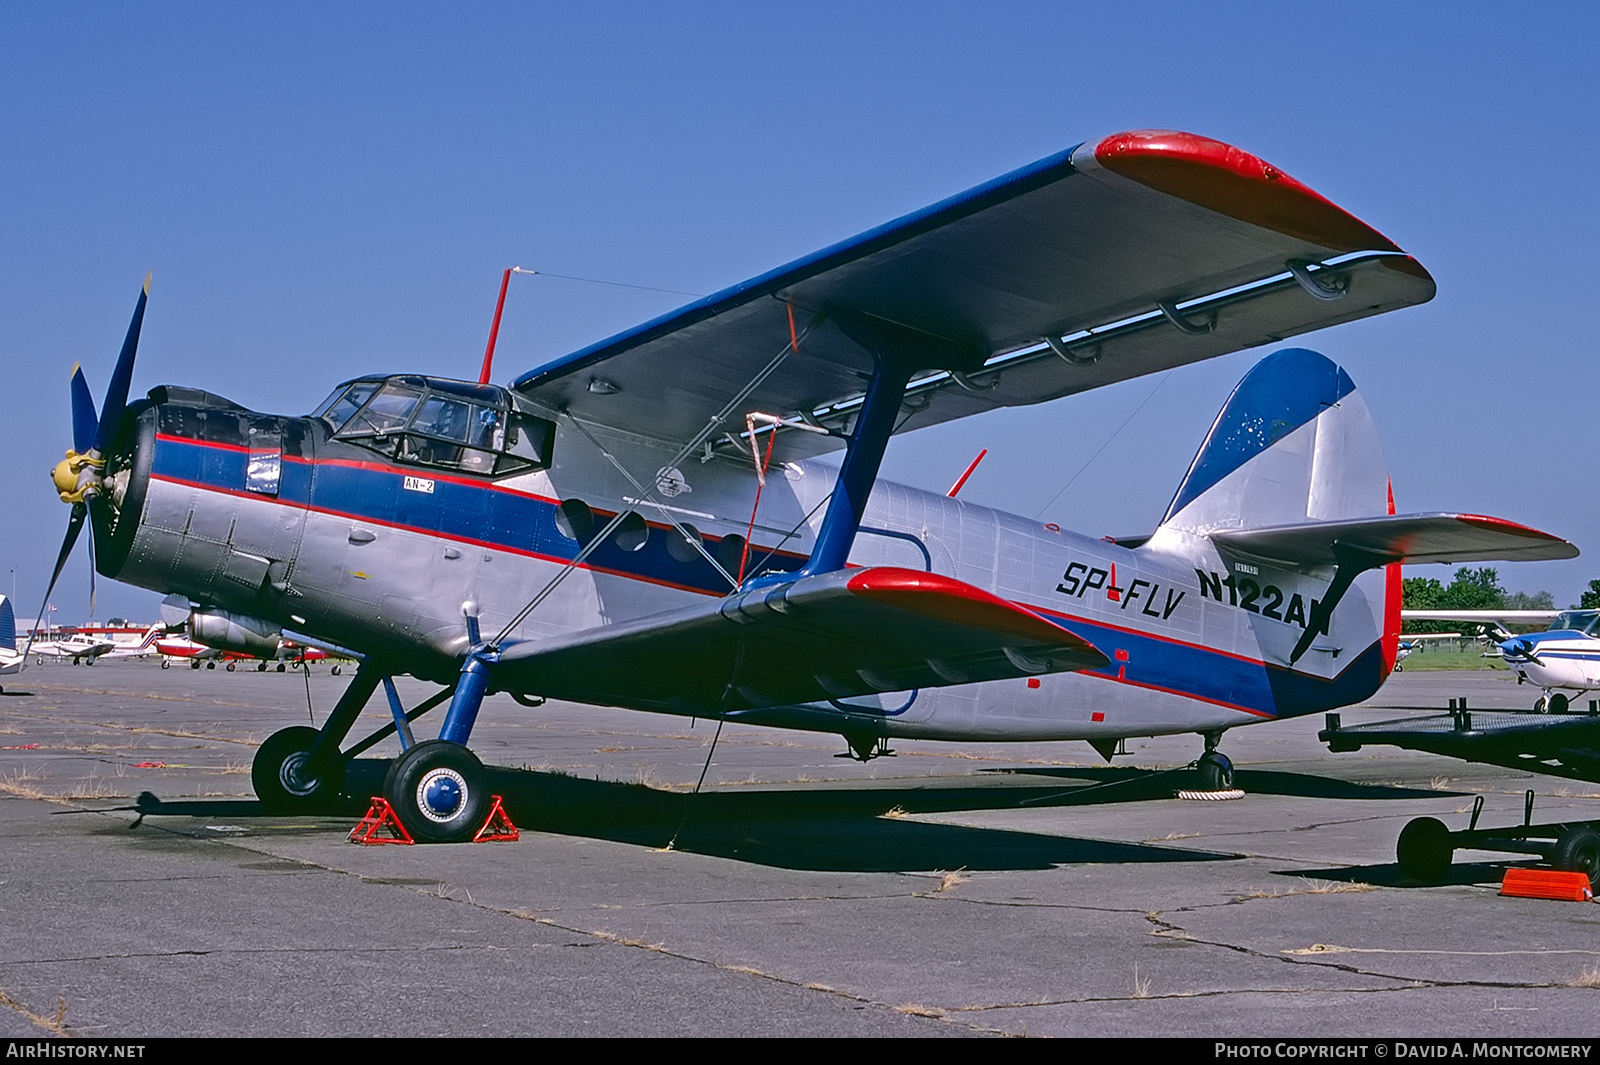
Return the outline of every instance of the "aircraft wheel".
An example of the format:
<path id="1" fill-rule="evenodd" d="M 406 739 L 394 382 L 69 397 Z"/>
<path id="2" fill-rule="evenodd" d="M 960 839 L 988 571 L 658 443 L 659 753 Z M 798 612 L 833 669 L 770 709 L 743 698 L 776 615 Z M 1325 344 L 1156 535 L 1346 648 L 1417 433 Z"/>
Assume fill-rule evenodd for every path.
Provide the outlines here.
<path id="1" fill-rule="evenodd" d="M 1551 695 L 1548 701 L 1548 712 L 1554 714 L 1563 714 L 1567 712 L 1569 707 L 1569 698 L 1563 694 L 1556 693 Z"/>
<path id="2" fill-rule="evenodd" d="M 226 671 L 232 672 L 236 671 L 236 664 L 232 662 L 228 662 L 225 667 Z"/>
<path id="3" fill-rule="evenodd" d="M 276 671 L 278 672 L 285 672 L 286 667 L 284 663 L 281 662 L 277 664 Z"/>
<path id="4" fill-rule="evenodd" d="M 1566 829 L 1558 838 L 1550 860 L 1553 867 L 1559 870 L 1582 872 L 1589 877 L 1591 888 L 1600 887 L 1600 834 L 1587 825 L 1575 825 Z"/>
<path id="5" fill-rule="evenodd" d="M 264 808 L 276 812 L 308 812 L 325 805 L 338 795 L 344 779 L 344 763 L 339 759 L 318 778 L 308 778 L 302 771 L 318 734 L 316 729 L 305 726 L 293 726 L 274 733 L 260 747 L 252 764 L 252 784 Z"/>
<path id="6" fill-rule="evenodd" d="M 214 670 L 216 665 L 215 661 L 208 661 L 205 665 L 206 670 Z"/>
<path id="7" fill-rule="evenodd" d="M 338 665 L 331 666 L 330 674 L 334 676 L 339 676 L 342 672 L 342 668 Z"/>
<path id="8" fill-rule="evenodd" d="M 1535 713 L 1544 713 L 1548 712 L 1548 700 L 1544 697 L 1539 697 L 1532 706 Z"/>
<path id="9" fill-rule="evenodd" d="M 463 842 L 471 839 L 486 818 L 489 799 L 484 768 L 478 758 L 464 746 L 440 739 L 417 743 L 392 763 L 385 780 L 384 793 L 408 833 L 419 842 Z"/>
<path id="10" fill-rule="evenodd" d="M 1425 883 L 1438 883 L 1447 876 L 1454 849 L 1447 826 L 1435 818 L 1424 817 L 1414 819 L 1405 825 L 1397 839 L 1396 852 L 1399 869 L 1407 878 Z"/>
<path id="11" fill-rule="evenodd" d="M 267 667 L 267 663 L 263 661 L 258 663 L 257 670 L 258 672 L 262 672 L 266 671 Z"/>
<path id="12" fill-rule="evenodd" d="M 170 660 L 163 659 L 160 664 L 160 668 L 164 670 L 170 669 Z"/>
<path id="13" fill-rule="evenodd" d="M 1224 791 L 1234 788 L 1234 768 L 1231 760 L 1219 752 L 1213 750 L 1201 756 L 1197 769 L 1201 786 L 1200 790 L 1209 791 Z"/>
<path id="14" fill-rule="evenodd" d="M 200 669 L 202 664 L 199 660 L 191 660 L 189 664 L 191 669 L 196 670 Z"/>

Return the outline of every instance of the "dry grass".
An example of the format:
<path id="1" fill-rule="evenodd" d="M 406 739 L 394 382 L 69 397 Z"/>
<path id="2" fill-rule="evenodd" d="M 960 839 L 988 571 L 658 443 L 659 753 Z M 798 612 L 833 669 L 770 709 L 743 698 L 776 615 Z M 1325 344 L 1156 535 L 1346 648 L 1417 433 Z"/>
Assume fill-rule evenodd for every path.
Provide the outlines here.
<path id="1" fill-rule="evenodd" d="M 1591 965 L 1585 968 L 1581 974 L 1569 982 L 1569 986 L 1584 988 L 1600 988 L 1600 967 Z"/>
<path id="2" fill-rule="evenodd" d="M 946 1010 L 914 1004 L 903 1004 L 891 1007 L 897 1012 L 909 1015 L 933 1019 L 942 1019 L 946 1014 Z"/>
<path id="3" fill-rule="evenodd" d="M 64 998 L 59 998 L 56 1013 L 54 1018 L 42 1014 L 34 1013 L 0 990 L 0 1005 L 11 1008 L 34 1024 L 56 1036 L 69 1037 L 71 1033 L 65 1024 L 66 1006 Z"/>
<path id="4" fill-rule="evenodd" d="M 1133 997 L 1140 999 L 1150 998 L 1152 990 L 1152 979 L 1139 973 L 1139 967 L 1135 964 L 1133 979 Z"/>
<path id="5" fill-rule="evenodd" d="M 0 792 L 27 799 L 49 799 L 53 797 L 36 786 L 31 782 L 45 779 L 45 775 L 42 770 L 29 767 L 26 767 L 0 775 Z"/>
<path id="6" fill-rule="evenodd" d="M 890 819 L 900 819 L 906 817 L 908 813 L 903 807 L 896 805 L 883 813 L 881 816 Z"/>
<path id="7" fill-rule="evenodd" d="M 1450 785 L 1454 783 L 1454 778 L 1442 776 L 1433 776 L 1429 782 L 1429 788 L 1437 791 L 1448 790 Z"/>
<path id="8" fill-rule="evenodd" d="M 1146 838 L 1143 842 L 1157 842 L 1172 841 L 1190 838 L 1196 838 L 1203 834 L 1192 832 L 1191 833 L 1173 832 L 1163 836 Z"/>
<path id="9" fill-rule="evenodd" d="M 1301 878 L 1301 886 L 1295 887 L 1264 889 L 1254 889 L 1235 896 L 1238 901 L 1257 899 L 1279 898 L 1292 896 L 1349 893 L 1360 893 L 1378 890 L 1376 885 L 1363 882 L 1346 882 L 1326 881 L 1309 878 Z"/>
<path id="10" fill-rule="evenodd" d="M 946 892 L 958 885 L 967 881 L 969 877 L 962 875 L 964 869 L 951 872 L 942 873 L 938 886 L 934 889 L 934 895 Z"/>

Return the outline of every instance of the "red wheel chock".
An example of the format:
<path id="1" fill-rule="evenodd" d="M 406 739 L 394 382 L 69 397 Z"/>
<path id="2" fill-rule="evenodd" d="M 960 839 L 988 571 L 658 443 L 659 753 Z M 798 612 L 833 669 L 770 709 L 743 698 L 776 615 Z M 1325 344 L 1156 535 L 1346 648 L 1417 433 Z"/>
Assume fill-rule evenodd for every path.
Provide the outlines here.
<path id="1" fill-rule="evenodd" d="M 1506 870 L 1500 894 L 1504 896 L 1544 899 L 1559 901 L 1593 901 L 1593 896 L 1590 882 L 1587 874 L 1575 871 L 1560 871 L 1538 868 L 1515 867 Z"/>
<path id="2" fill-rule="evenodd" d="M 371 798 L 371 803 L 365 816 L 351 832 L 347 841 L 364 845 L 399 844 L 411 845 L 415 842 L 398 819 L 393 809 L 386 799 L 376 796 Z M 380 833 L 386 828 L 391 835 L 385 836 Z"/>
<path id="3" fill-rule="evenodd" d="M 490 810 L 484 824 L 473 838 L 472 842 L 517 841 L 520 837 L 520 833 L 504 811 L 502 797 L 494 794 Z"/>
<path id="4" fill-rule="evenodd" d="M 371 803 L 365 816 L 352 830 L 346 841 L 363 845 L 400 844 L 410 845 L 416 843 L 400 822 L 391 805 L 382 797 L 371 797 Z M 492 804 L 485 821 L 470 842 L 483 842 L 516 841 L 521 835 L 504 810 L 502 797 L 494 794 Z"/>

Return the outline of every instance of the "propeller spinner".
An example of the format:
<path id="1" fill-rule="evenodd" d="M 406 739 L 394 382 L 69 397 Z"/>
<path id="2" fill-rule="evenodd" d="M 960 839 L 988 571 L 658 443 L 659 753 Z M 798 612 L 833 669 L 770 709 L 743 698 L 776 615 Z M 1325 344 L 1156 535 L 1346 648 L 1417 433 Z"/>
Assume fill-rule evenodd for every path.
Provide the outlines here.
<path id="1" fill-rule="evenodd" d="M 150 289 L 151 275 L 147 273 L 120 353 L 98 416 L 80 364 L 74 367 L 70 385 L 74 445 L 50 473 L 61 500 L 72 506 L 69 522 L 38 616 L 43 617 L 54 587 L 74 547 L 91 509 L 106 491 L 107 454 L 122 430 L 138 343 Z M 91 600 L 93 595 L 93 573 L 91 569 Z M 32 636 L 24 653 L 31 648 Z"/>

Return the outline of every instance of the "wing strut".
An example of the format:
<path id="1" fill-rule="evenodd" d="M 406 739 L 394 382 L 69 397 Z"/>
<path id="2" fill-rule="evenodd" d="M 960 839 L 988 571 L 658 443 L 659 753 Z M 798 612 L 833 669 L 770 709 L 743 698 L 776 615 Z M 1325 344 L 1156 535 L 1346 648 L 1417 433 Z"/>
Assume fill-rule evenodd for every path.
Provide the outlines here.
<path id="1" fill-rule="evenodd" d="M 932 367 L 956 372 L 981 370 L 985 355 L 979 347 L 960 344 L 881 319 L 834 311 L 828 317 L 847 336 L 873 356 L 873 373 L 852 431 L 831 498 L 808 563 L 795 573 L 771 574 L 750 586 L 779 583 L 844 569 L 890 437 L 895 431 L 908 383 L 916 372 Z"/>

